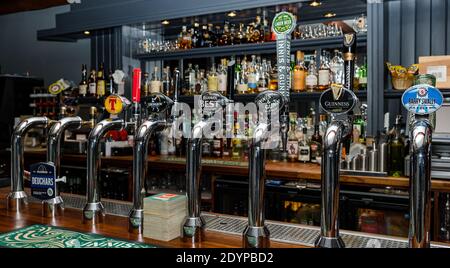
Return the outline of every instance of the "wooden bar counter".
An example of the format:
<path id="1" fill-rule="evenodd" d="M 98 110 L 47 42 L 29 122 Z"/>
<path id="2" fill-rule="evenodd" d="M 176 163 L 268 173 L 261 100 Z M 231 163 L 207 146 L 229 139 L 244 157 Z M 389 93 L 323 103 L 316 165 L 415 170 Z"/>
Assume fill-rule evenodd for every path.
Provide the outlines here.
<path id="1" fill-rule="evenodd" d="M 38 204 L 30 203 L 28 208 L 21 213 L 7 212 L 6 207 L 6 197 L 10 190 L 8 186 L 7 188 L 0 188 L 0 233 L 10 232 L 14 230 L 36 224 L 41 224 L 65 228 L 84 233 L 95 233 L 100 235 L 114 238 L 146 243 L 160 247 L 175 248 L 191 248 L 195 247 L 204 248 L 238 248 L 242 247 L 242 242 L 240 236 L 208 231 L 205 232 L 205 241 L 194 245 L 194 244 L 184 241 L 180 238 L 167 242 L 160 241 L 149 239 L 139 235 L 131 234 L 128 231 L 128 218 L 119 216 L 107 215 L 103 223 L 93 226 L 89 224 L 82 224 L 82 212 L 78 210 L 66 208 L 64 211 L 64 215 L 55 219 L 41 217 L 41 206 Z M 298 245 L 292 244 L 272 242 L 270 247 L 277 248 L 284 248 L 303 247 Z"/>

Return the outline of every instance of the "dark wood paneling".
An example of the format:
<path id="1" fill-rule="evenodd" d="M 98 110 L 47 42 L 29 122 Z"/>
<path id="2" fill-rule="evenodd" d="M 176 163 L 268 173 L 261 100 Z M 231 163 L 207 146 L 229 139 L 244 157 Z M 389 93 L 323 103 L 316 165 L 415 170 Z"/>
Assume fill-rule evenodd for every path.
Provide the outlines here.
<path id="1" fill-rule="evenodd" d="M 431 51 L 431 33 L 430 29 L 431 25 L 431 12 L 420 12 L 416 18 L 417 28 L 417 33 L 415 37 L 416 49 L 416 56 L 430 55 Z M 431 4 L 432 0 L 422 0 L 417 2 L 417 11 L 424 10 L 431 10 Z"/>
<path id="2" fill-rule="evenodd" d="M 415 62 L 415 52 L 416 46 L 415 42 L 416 30 L 416 1 L 410 0 L 402 1 L 401 2 L 400 14 L 401 18 L 401 64 L 409 66 Z"/>
<path id="3" fill-rule="evenodd" d="M 446 35 L 445 37 L 446 29 L 446 3 L 449 0 L 432 0 L 431 13 L 431 31 L 432 35 L 431 51 L 431 55 L 444 55 L 446 52 Z"/>

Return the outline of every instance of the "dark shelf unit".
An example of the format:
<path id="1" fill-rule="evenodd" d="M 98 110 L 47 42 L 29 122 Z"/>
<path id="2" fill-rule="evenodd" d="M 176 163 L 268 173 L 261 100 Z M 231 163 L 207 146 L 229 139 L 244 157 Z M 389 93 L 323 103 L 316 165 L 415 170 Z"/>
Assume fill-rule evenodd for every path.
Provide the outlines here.
<path id="1" fill-rule="evenodd" d="M 200 58 L 222 56 L 253 54 L 268 54 L 276 52 L 276 42 L 268 42 L 264 43 L 245 44 L 227 46 L 204 48 L 197 48 L 186 50 L 182 50 L 166 52 L 159 52 L 144 54 L 137 54 L 133 57 L 142 61 L 174 60 Z M 326 38 L 306 40 L 292 40 L 291 47 L 291 51 L 301 50 L 328 49 L 342 47 L 342 37 L 332 37 L 330 38 Z M 363 34 L 357 36 L 358 43 L 358 47 L 366 47 L 367 43 L 367 35 Z"/>

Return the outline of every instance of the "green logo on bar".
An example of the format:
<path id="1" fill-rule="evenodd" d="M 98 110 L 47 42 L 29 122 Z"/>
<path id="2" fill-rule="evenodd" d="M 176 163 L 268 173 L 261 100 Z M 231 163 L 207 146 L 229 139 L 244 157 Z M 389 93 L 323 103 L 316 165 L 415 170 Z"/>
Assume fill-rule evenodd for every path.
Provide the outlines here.
<path id="1" fill-rule="evenodd" d="M 292 14 L 288 12 L 281 12 L 276 15 L 273 21 L 273 31 L 278 35 L 287 35 L 291 33 L 294 29 L 296 25 L 296 20 L 293 14 Z"/>

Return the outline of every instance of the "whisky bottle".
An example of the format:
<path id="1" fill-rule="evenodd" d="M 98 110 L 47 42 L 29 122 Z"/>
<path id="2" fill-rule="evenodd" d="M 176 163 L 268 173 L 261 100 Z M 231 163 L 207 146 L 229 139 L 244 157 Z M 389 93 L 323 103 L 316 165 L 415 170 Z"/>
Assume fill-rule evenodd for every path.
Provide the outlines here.
<path id="1" fill-rule="evenodd" d="M 96 71 L 93 69 L 92 69 L 90 74 L 89 81 L 89 89 L 88 96 L 92 96 L 92 97 L 96 96 L 97 85 L 96 80 Z"/>
<path id="2" fill-rule="evenodd" d="M 252 60 L 249 66 L 247 80 L 248 78 L 248 93 L 256 93 L 257 89 L 257 83 L 256 64 L 256 57 L 257 56 L 253 55 L 251 56 Z"/>
<path id="3" fill-rule="evenodd" d="M 270 78 L 269 86 L 269 90 L 273 90 L 274 91 L 278 90 L 278 76 L 277 67 L 275 64 L 274 68 L 272 68 L 271 63 L 272 62 L 268 61 L 268 65 Z"/>
<path id="4" fill-rule="evenodd" d="M 159 68 L 155 66 L 154 69 L 154 71 L 152 75 L 152 79 L 150 83 L 150 93 L 157 93 L 161 92 L 161 81 L 159 77 L 158 69 Z"/>
<path id="5" fill-rule="evenodd" d="M 191 96 L 189 95 L 194 95 L 195 90 L 196 74 L 195 70 L 192 67 L 192 63 L 189 63 L 188 66 L 189 67 L 185 70 L 184 79 L 183 94 L 186 95 Z"/>
<path id="6" fill-rule="evenodd" d="M 312 92 L 316 90 L 318 86 L 318 79 L 316 67 L 315 57 L 312 57 L 310 63 L 309 62 L 308 73 L 306 79 L 306 87 L 307 91 Z"/>
<path id="7" fill-rule="evenodd" d="M 360 68 L 359 85 L 361 90 L 367 90 L 367 69 L 368 67 L 367 62 L 367 58 L 365 55 L 364 60 L 364 62 L 362 66 Z"/>
<path id="8" fill-rule="evenodd" d="M 319 125 L 315 125 L 314 130 L 314 134 L 311 138 L 310 146 L 311 158 L 311 162 L 316 163 L 321 163 L 322 145 L 322 138 L 319 132 Z"/>
<path id="9" fill-rule="evenodd" d="M 83 64 L 82 67 L 82 76 L 81 80 L 79 84 L 79 95 L 83 97 L 85 97 L 87 93 L 88 84 L 87 77 L 87 68 L 85 64 Z"/>
<path id="10" fill-rule="evenodd" d="M 239 29 L 236 35 L 235 42 L 235 44 L 244 44 L 248 42 L 247 36 L 244 29 L 244 24 L 242 23 L 239 24 Z"/>
<path id="11" fill-rule="evenodd" d="M 230 45 L 230 35 L 229 24 L 226 22 L 224 25 L 223 32 L 222 32 L 219 40 L 218 43 L 219 46 L 225 46 Z"/>
<path id="12" fill-rule="evenodd" d="M 173 95 L 172 94 L 172 88 L 171 90 L 172 82 L 170 72 L 170 67 L 167 66 L 167 67 L 163 69 L 162 89 L 162 93 L 167 96 Z"/>
<path id="13" fill-rule="evenodd" d="M 319 70 L 318 87 L 320 91 L 322 91 L 327 90 L 330 86 L 330 68 L 328 58 L 326 54 L 326 52 L 324 49 L 321 59 L 321 64 Z"/>
<path id="14" fill-rule="evenodd" d="M 213 65 L 209 73 L 208 72 L 207 81 L 207 86 L 208 86 L 207 90 L 210 91 L 218 91 L 218 73 L 217 75 L 215 64 L 213 64 Z"/>
<path id="15" fill-rule="evenodd" d="M 256 16 L 256 20 L 253 25 L 252 42 L 255 43 L 263 42 L 264 40 L 264 33 L 263 26 L 261 22 L 261 18 L 260 16 Z"/>
<path id="16" fill-rule="evenodd" d="M 186 26 L 182 26 L 182 31 L 179 38 L 180 49 L 191 49 L 192 47 L 192 38 L 191 33 L 187 31 L 187 27 Z"/>
<path id="17" fill-rule="evenodd" d="M 149 77 L 149 73 L 148 72 L 144 72 L 142 84 L 142 92 L 144 97 L 147 97 L 149 95 L 150 91 L 150 86 L 151 82 Z"/>
<path id="18" fill-rule="evenodd" d="M 102 63 L 100 63 L 99 69 L 97 73 L 97 86 L 96 91 L 98 99 L 99 98 L 103 97 L 105 94 L 106 83 L 105 79 L 104 68 L 104 64 Z"/>
<path id="19" fill-rule="evenodd" d="M 296 56 L 297 62 L 295 66 L 293 71 L 293 75 L 292 90 L 295 92 L 302 92 L 306 90 L 306 75 L 307 71 L 305 66 L 304 65 L 304 55 L 301 51 L 297 51 Z"/>

